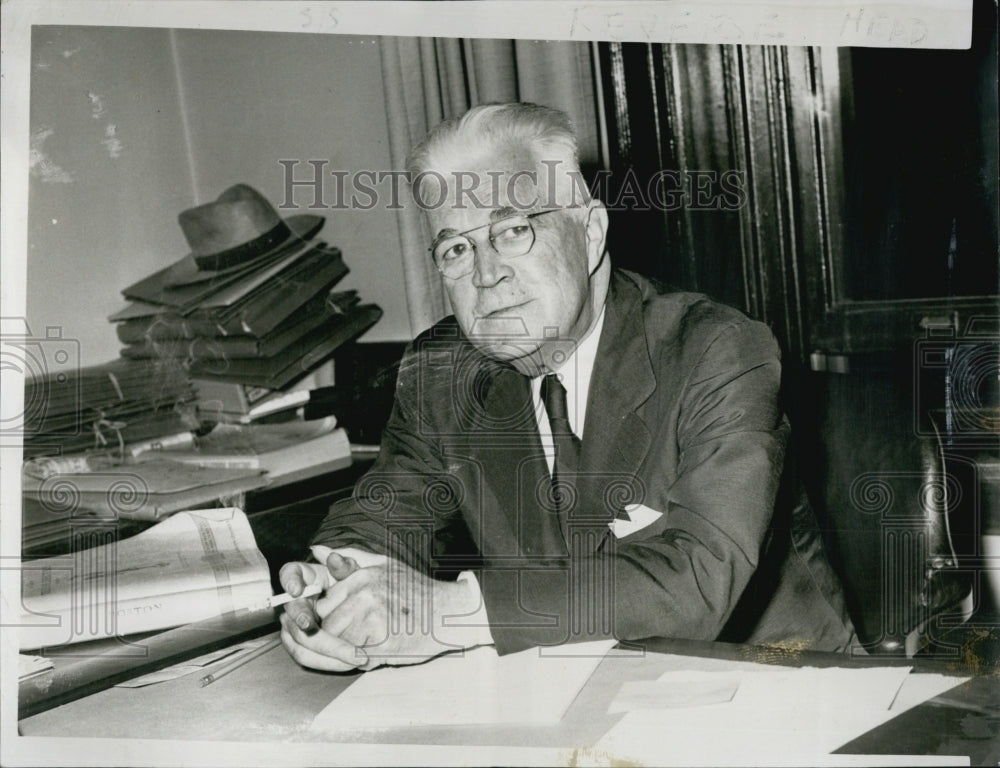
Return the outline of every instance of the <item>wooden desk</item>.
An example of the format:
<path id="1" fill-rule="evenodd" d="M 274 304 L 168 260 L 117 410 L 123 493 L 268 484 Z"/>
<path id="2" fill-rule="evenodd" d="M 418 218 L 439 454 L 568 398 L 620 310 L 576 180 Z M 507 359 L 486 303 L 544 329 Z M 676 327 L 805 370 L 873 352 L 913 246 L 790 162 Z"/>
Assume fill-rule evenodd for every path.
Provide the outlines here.
<path id="1" fill-rule="evenodd" d="M 308 727 L 314 716 L 357 678 L 358 673 L 330 674 L 300 668 L 281 648 L 268 653 L 208 687 L 199 687 L 199 673 L 142 689 L 108 689 L 66 705 L 20 720 L 19 727 L 23 736 L 45 736 L 171 739 L 254 742 L 294 742 L 329 741 L 309 732 Z M 339 742 L 415 745 L 502 746 L 518 745 L 570 749 L 593 745 L 622 715 L 606 715 L 606 707 L 622 683 L 629 680 L 652 680 L 680 663 L 670 654 L 802 666 L 877 666 L 899 664 L 916 666 L 919 670 L 966 676 L 970 672 L 959 664 L 930 660 L 851 658 L 823 653 L 785 653 L 729 644 L 654 639 L 644 643 L 648 652 L 641 658 L 606 658 L 599 666 L 558 727 L 473 727 L 397 729 L 376 734 L 343 736 Z M 900 716 L 837 750 L 849 754 L 969 754 L 972 764 L 996 764 L 1000 757 L 1000 677 L 986 673 Z"/>

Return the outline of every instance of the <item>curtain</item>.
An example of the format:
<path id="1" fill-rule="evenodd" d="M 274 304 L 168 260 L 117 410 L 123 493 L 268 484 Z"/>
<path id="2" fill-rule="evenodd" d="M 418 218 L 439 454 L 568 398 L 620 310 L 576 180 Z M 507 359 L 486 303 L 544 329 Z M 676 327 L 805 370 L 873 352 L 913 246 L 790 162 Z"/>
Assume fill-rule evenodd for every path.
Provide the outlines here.
<path id="1" fill-rule="evenodd" d="M 492 102 L 529 101 L 562 109 L 570 115 L 578 135 L 582 167 L 606 167 L 606 159 L 599 77 L 595 77 L 596 49 L 591 43 L 496 40 L 384 37 L 380 46 L 391 157 L 394 167 L 402 170 L 408 153 L 438 122 L 461 114 L 475 105 Z M 401 194 L 398 226 L 411 331 L 415 335 L 449 313 L 440 277 L 426 251 L 431 238 L 421 213 L 414 205 L 407 188 Z"/>
<path id="2" fill-rule="evenodd" d="M 837 181 L 839 145 L 834 139 L 841 122 L 837 50 L 794 46 L 602 43 L 604 90 L 609 100 L 612 174 L 619 178 L 633 171 L 641 189 L 650 190 L 661 168 L 676 174 L 660 190 L 678 193 L 671 204 L 626 208 L 613 203 L 608 245 L 617 265 L 651 275 L 674 287 L 707 294 L 769 324 L 784 349 L 784 362 L 805 364 L 811 351 L 811 334 L 830 302 L 830 261 L 839 237 L 841 183 Z M 650 244 L 648 248 L 630 247 L 635 242 Z"/>

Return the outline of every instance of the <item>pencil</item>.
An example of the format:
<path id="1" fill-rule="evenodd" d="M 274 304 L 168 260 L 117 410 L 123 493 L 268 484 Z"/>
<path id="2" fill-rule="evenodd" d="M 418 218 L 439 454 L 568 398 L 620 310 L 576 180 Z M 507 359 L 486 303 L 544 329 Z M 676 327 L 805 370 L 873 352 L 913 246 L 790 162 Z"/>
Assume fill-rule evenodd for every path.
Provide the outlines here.
<path id="1" fill-rule="evenodd" d="M 200 679 L 200 686 L 204 687 L 236 670 L 256 658 L 279 646 L 282 643 L 280 637 L 275 637 L 258 647 L 250 651 L 216 671 L 210 674 L 206 675 Z"/>

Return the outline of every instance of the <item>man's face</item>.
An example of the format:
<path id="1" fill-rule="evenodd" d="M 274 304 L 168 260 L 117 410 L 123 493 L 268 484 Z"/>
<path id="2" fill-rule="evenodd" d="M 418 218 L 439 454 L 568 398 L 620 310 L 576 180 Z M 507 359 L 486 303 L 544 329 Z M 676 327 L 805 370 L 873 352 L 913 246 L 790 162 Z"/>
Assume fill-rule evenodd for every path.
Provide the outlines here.
<path id="1" fill-rule="evenodd" d="M 524 207 L 536 198 L 545 203 L 550 199 L 524 174 L 516 175 L 516 169 L 499 173 L 497 164 L 486 164 L 473 173 L 484 182 L 475 189 L 476 204 L 470 195 L 458 195 L 452 185 L 446 205 L 427 211 L 434 238 L 465 232 L 475 249 L 471 273 L 443 281 L 460 328 L 483 353 L 497 359 L 510 361 L 526 372 L 536 373 L 538 362 L 554 368 L 551 356 L 556 349 L 566 350 L 566 341 L 581 341 L 596 318 L 590 280 L 603 255 L 603 223 L 597 228 L 590 222 L 596 213 L 599 219 L 607 214 L 587 207 L 565 208 L 529 218 L 535 237 L 529 252 L 515 257 L 502 257 L 490 242 L 490 225 L 509 216 L 518 216 L 545 209 Z M 521 164 L 521 168 L 533 169 L 532 165 Z M 456 177 L 445 174 L 450 181 Z"/>

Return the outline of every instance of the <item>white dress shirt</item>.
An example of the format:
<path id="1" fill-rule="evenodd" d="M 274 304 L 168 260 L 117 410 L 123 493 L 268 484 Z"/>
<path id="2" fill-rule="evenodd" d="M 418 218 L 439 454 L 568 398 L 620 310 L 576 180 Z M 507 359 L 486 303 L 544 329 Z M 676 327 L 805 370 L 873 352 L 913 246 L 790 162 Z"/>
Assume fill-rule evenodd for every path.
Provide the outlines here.
<path id="1" fill-rule="evenodd" d="M 562 365 L 553 371 L 566 391 L 568 417 L 570 426 L 577 438 L 582 440 L 584 431 L 588 394 L 604 319 L 603 309 L 591 332 L 576 346 Z M 543 376 L 539 375 L 531 380 L 531 388 L 537 423 L 550 474 L 553 470 L 555 449 L 548 416 L 541 398 L 541 387 Z"/>

